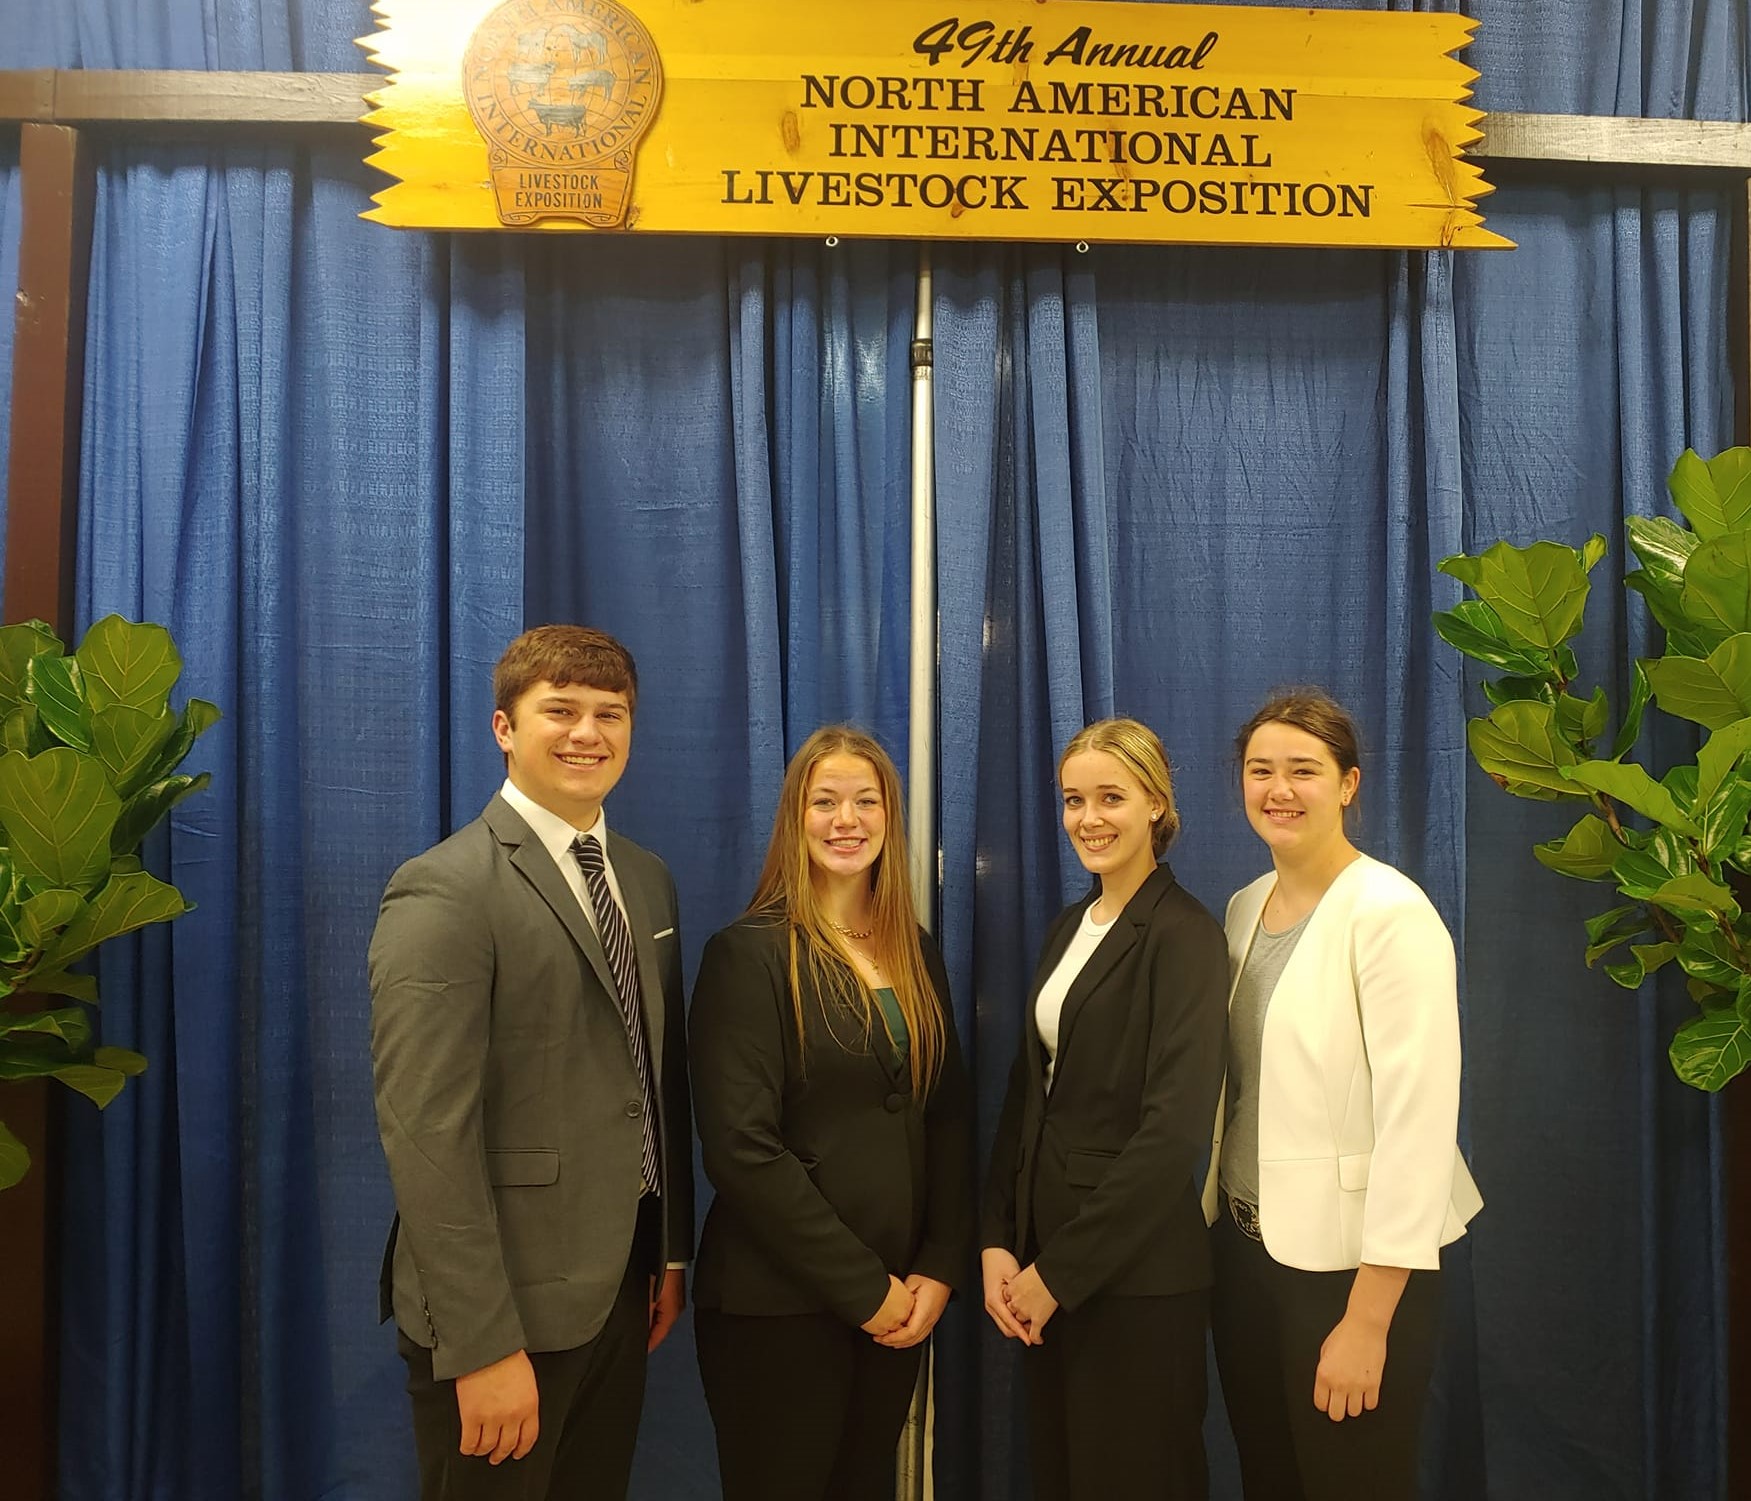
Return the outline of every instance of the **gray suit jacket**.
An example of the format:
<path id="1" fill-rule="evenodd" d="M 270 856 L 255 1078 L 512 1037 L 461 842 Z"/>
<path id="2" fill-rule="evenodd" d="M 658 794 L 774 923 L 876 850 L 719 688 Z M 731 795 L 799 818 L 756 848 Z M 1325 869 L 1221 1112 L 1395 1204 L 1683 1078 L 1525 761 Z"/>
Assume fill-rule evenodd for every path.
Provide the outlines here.
<path id="1" fill-rule="evenodd" d="M 433 1351 L 433 1376 L 452 1379 L 520 1350 L 570 1349 L 592 1340 L 605 1323 L 627 1266 L 640 1197 L 641 1091 L 603 947 L 545 847 L 508 803 L 496 795 L 479 819 L 397 870 L 385 892 L 369 954 L 376 1109 L 399 1216 L 392 1238 L 392 1311 L 404 1334 Z M 673 880 L 659 858 L 610 831 L 608 848 L 634 938 L 660 1115 L 664 1261 L 685 1260 L 692 1254 L 691 1140 L 677 906 Z"/>

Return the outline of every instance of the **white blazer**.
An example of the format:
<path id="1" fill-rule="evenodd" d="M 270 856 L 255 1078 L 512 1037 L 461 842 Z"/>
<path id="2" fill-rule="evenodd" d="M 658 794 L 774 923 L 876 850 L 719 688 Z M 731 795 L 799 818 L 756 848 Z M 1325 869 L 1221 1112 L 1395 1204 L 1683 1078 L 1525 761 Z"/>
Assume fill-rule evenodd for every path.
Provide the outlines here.
<path id="1" fill-rule="evenodd" d="M 1458 1238 L 1483 1202 L 1456 1145 L 1460 1067 L 1455 951 L 1449 933 L 1422 889 L 1396 869 L 1363 855 L 1343 870 L 1315 908 L 1273 992 L 1264 1023 L 1259 1085 L 1259 1217 L 1264 1246 L 1278 1263 L 1314 1272 L 1354 1268 L 1362 1262 L 1413 1269 L 1438 1267 L 1440 1247 Z M 1231 969 L 1230 1002 L 1276 877 L 1272 871 L 1234 894 L 1225 922 Z M 1203 1209 L 1210 1224 L 1218 1214 L 1218 1174 L 1227 1085 L 1217 1110 Z"/>

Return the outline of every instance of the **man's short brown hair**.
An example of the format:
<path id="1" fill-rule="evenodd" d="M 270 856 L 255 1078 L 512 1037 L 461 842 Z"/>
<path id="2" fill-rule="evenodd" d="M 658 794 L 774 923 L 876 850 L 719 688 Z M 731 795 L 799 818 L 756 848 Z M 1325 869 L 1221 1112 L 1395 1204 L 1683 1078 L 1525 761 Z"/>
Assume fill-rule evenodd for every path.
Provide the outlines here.
<path id="1" fill-rule="evenodd" d="M 533 686 L 544 681 L 560 687 L 577 684 L 607 692 L 624 692 L 630 709 L 636 712 L 637 672 L 632 654 L 617 640 L 603 631 L 579 625 L 551 624 L 527 630 L 510 643 L 496 665 L 493 678 L 495 708 L 511 716 L 515 705 Z"/>

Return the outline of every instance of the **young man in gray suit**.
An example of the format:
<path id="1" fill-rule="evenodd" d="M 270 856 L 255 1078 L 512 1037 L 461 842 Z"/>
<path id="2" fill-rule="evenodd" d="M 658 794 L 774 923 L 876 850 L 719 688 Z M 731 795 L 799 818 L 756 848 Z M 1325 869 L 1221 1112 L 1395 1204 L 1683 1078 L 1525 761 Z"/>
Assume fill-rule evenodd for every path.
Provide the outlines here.
<path id="1" fill-rule="evenodd" d="M 479 819 L 396 871 L 384 896 L 369 954 L 377 1115 L 399 1215 L 385 1259 L 384 1317 L 393 1311 L 408 1372 L 424 1501 L 543 1501 L 547 1498 L 624 1498 L 644 1391 L 645 1364 L 684 1306 L 684 1265 L 692 1250 L 691 1143 L 675 884 L 659 858 L 606 829 L 601 806 L 626 767 L 638 691 L 633 658 L 612 636 L 579 626 L 542 626 L 513 641 L 495 668 L 493 732 L 506 758 L 507 780 Z"/>

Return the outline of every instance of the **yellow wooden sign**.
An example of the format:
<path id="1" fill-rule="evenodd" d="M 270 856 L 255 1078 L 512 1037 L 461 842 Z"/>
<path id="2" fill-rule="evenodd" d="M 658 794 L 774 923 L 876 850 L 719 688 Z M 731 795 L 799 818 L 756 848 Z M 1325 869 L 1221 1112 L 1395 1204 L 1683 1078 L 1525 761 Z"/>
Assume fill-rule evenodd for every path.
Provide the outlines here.
<path id="1" fill-rule="evenodd" d="M 365 217 L 411 228 L 788 234 L 1022 240 L 1485 248 L 1511 243 L 1484 228 L 1474 200 L 1491 190 L 1462 149 L 1479 138 L 1479 112 L 1464 105 L 1477 74 L 1454 58 L 1477 24 L 1461 15 L 1052 0 L 987 0 L 957 8 L 936 0 L 377 0 L 380 29 L 361 43 L 391 74 L 367 120 L 380 131 L 371 163 L 393 178 Z"/>

